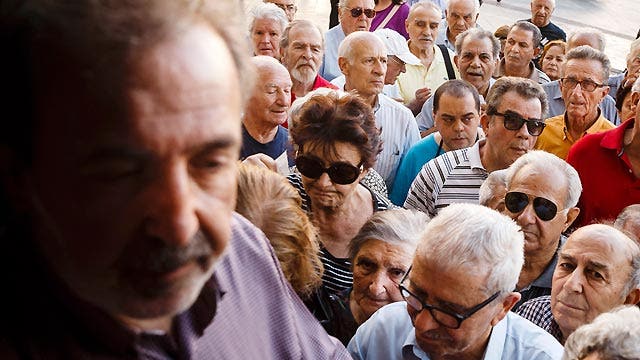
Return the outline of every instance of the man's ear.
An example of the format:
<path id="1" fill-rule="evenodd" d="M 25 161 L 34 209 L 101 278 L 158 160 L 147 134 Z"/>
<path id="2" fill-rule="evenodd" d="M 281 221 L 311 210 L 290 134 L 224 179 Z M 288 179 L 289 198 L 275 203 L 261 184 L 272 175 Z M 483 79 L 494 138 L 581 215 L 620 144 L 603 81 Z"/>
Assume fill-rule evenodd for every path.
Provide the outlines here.
<path id="1" fill-rule="evenodd" d="M 565 222 L 563 231 L 566 231 L 576 219 L 580 212 L 580 208 L 576 207 L 575 207 L 568 209 L 566 222 Z"/>
<path id="2" fill-rule="evenodd" d="M 494 326 L 506 316 L 507 314 L 520 299 L 521 298 L 521 294 L 517 292 L 511 292 L 503 299 L 501 304 L 500 311 L 493 317 L 491 321 L 491 325 Z"/>
<path id="3" fill-rule="evenodd" d="M 633 105 L 636 106 L 640 105 L 638 103 L 638 102 L 640 99 L 640 92 L 632 92 L 631 96 L 632 96 L 631 100 Z"/>
<path id="4" fill-rule="evenodd" d="M 625 299 L 624 304 L 635 305 L 639 303 L 640 303 L 640 289 L 636 288 L 632 289 Z"/>
<path id="5" fill-rule="evenodd" d="M 454 55 L 454 63 L 456 67 L 457 68 L 459 69 L 460 68 L 458 63 L 459 59 L 459 57 L 456 53 L 456 55 Z"/>
<path id="6" fill-rule="evenodd" d="M 485 134 L 485 137 L 488 137 L 488 132 L 489 124 L 491 117 L 485 113 L 483 113 L 480 117 L 480 123 L 483 130 Z"/>
<path id="7" fill-rule="evenodd" d="M 344 57 L 339 57 L 338 60 L 338 64 L 341 71 L 345 76 L 345 78 L 348 74 L 349 69 L 349 61 Z"/>
<path id="8" fill-rule="evenodd" d="M 539 54 L 541 50 L 540 47 L 536 47 L 534 50 L 534 58 L 538 57 Z"/>

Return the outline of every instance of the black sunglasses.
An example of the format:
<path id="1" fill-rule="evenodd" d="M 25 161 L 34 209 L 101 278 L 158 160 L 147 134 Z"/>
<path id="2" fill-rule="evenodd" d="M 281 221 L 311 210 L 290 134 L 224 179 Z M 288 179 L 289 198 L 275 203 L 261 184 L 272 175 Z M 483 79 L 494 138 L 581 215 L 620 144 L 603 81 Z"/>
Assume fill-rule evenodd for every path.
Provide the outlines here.
<path id="1" fill-rule="evenodd" d="M 323 173 L 327 173 L 332 182 L 336 184 L 344 185 L 353 183 L 358 177 L 363 170 L 362 164 L 355 166 L 346 162 L 339 162 L 331 163 L 329 167 L 325 168 L 319 159 L 301 155 L 296 158 L 296 167 L 301 174 L 306 177 L 315 179 L 320 178 Z"/>
<path id="2" fill-rule="evenodd" d="M 350 9 L 351 16 L 355 18 L 359 17 L 364 13 L 367 18 L 374 18 L 377 12 L 373 9 L 364 9 L 360 7 L 358 7 Z"/>
<path id="3" fill-rule="evenodd" d="M 399 285 L 400 292 L 408 305 L 418 312 L 420 312 L 427 309 L 434 320 L 439 324 L 444 327 L 452 329 L 457 329 L 461 326 L 462 322 L 486 306 L 499 296 L 500 291 L 496 292 L 484 301 L 474 306 L 470 309 L 462 314 L 457 313 L 428 304 L 410 291 L 402 284 L 405 280 L 408 274 L 411 269 L 409 269 Z"/>
<path id="4" fill-rule="evenodd" d="M 557 206 L 550 200 L 540 197 L 535 197 L 533 200 L 533 208 L 538 218 L 544 221 L 551 221 L 557 215 Z M 511 213 L 519 213 L 525 209 L 529 203 L 529 195 L 521 192 L 508 192 L 505 196 L 505 206 Z"/>
<path id="5" fill-rule="evenodd" d="M 543 120 L 539 119 L 533 118 L 526 119 L 514 112 L 510 111 L 506 111 L 505 113 L 495 112 L 492 114 L 500 116 L 504 118 L 504 127 L 509 130 L 518 131 L 526 123 L 528 133 L 532 136 L 539 136 L 542 132 L 546 125 Z"/>

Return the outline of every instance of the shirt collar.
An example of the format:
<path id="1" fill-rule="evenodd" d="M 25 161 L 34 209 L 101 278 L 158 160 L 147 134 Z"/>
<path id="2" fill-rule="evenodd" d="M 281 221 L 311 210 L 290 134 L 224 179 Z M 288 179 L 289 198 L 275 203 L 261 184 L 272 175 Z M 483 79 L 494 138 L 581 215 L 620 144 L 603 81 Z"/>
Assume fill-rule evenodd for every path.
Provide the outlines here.
<path id="1" fill-rule="evenodd" d="M 502 359 L 504 350 L 507 333 L 507 323 L 509 320 L 509 313 L 507 316 L 500 321 L 492 328 L 488 343 L 484 354 L 483 359 Z"/>
<path id="2" fill-rule="evenodd" d="M 619 126 L 613 129 L 608 131 L 603 137 L 600 143 L 600 146 L 607 149 L 611 149 L 615 150 L 620 156 L 623 151 L 624 143 L 624 136 L 626 129 L 633 128 L 635 119 L 633 118 L 626 121 Z"/>
<path id="3" fill-rule="evenodd" d="M 481 161 L 479 148 L 486 142 L 486 139 L 481 139 L 475 143 L 472 147 L 468 149 L 467 154 L 469 159 L 470 167 L 473 169 L 479 169 L 483 171 L 486 171 Z"/>

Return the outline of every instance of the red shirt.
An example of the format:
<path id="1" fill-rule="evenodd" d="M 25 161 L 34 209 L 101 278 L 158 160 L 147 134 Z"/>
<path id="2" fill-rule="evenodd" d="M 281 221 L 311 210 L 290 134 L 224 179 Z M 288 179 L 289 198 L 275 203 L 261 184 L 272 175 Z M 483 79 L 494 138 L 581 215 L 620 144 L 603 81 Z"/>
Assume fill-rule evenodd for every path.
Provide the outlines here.
<path id="1" fill-rule="evenodd" d="M 640 180 L 635 177 L 627 155 L 624 151 L 623 145 L 625 130 L 634 126 L 634 119 L 629 119 L 616 128 L 604 132 L 587 135 L 572 146 L 566 160 L 570 164 L 577 170 L 584 188 L 578 204 L 581 210 L 580 214 L 575 224 L 580 227 L 598 221 L 615 219 L 622 209 L 631 204 L 640 203 Z"/>
<path id="2" fill-rule="evenodd" d="M 330 88 L 336 90 L 339 88 L 329 82 L 318 74 L 315 80 L 311 90 L 312 91 L 316 89 L 321 87 Z M 296 100 L 296 96 L 292 91 L 291 94 L 291 105 Z M 285 122 L 281 125 L 286 128 L 287 128 L 288 122 Z"/>

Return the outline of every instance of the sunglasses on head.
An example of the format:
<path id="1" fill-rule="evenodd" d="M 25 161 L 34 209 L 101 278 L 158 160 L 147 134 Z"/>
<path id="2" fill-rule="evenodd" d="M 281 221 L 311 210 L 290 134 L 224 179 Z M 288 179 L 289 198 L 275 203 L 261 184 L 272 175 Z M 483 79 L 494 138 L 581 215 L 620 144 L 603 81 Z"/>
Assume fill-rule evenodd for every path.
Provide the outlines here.
<path id="1" fill-rule="evenodd" d="M 557 206 L 551 201 L 545 198 L 539 197 L 535 197 L 533 200 L 533 208 L 537 217 L 543 221 L 549 221 L 556 217 L 557 211 Z M 529 195 L 521 192 L 508 192 L 505 196 L 505 206 L 511 213 L 519 213 L 525 209 L 530 202 Z"/>
<path id="2" fill-rule="evenodd" d="M 360 7 L 358 7 L 350 9 L 351 16 L 355 18 L 359 17 L 364 13 L 367 18 L 374 18 L 377 12 L 373 9 L 364 9 Z"/>
<path id="3" fill-rule="evenodd" d="M 329 167 L 325 168 L 320 160 L 307 156 L 301 155 L 296 158 L 296 167 L 303 176 L 314 179 L 317 179 L 321 177 L 323 173 L 327 173 L 332 182 L 336 184 L 344 185 L 353 183 L 358 177 L 363 170 L 363 165 L 355 166 L 346 162 L 337 162 L 331 163 Z"/>
<path id="4" fill-rule="evenodd" d="M 494 115 L 500 116 L 504 118 L 504 127 L 509 130 L 518 131 L 526 123 L 528 133 L 532 136 L 539 136 L 542 132 L 546 125 L 543 120 L 539 119 L 533 118 L 526 119 L 514 112 L 510 111 L 506 111 L 505 113 L 495 112 Z"/>

